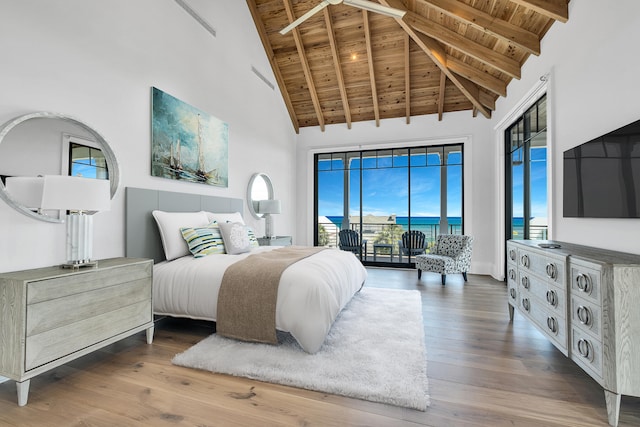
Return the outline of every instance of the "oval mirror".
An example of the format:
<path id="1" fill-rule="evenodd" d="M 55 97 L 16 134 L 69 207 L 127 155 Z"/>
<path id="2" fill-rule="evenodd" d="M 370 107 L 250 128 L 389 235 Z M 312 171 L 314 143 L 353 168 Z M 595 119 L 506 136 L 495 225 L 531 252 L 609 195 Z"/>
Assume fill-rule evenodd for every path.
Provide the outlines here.
<path id="1" fill-rule="evenodd" d="M 47 112 L 37 112 L 14 118 L 0 127 L 0 197 L 11 207 L 32 218 L 49 222 L 63 222 L 63 220 L 53 216 L 43 214 L 22 204 L 8 192 L 5 183 L 5 178 L 11 176 L 66 175 L 75 175 L 92 176 L 96 178 L 109 179 L 112 200 L 118 189 L 120 180 L 118 164 L 111 148 L 102 135 L 85 123 L 69 115 Z"/>
<path id="2" fill-rule="evenodd" d="M 247 190 L 247 202 L 249 210 L 252 216 L 257 219 L 261 219 L 264 215 L 258 213 L 258 202 L 261 200 L 273 199 L 273 185 L 268 175 L 261 173 L 256 173 L 250 179 Z"/>

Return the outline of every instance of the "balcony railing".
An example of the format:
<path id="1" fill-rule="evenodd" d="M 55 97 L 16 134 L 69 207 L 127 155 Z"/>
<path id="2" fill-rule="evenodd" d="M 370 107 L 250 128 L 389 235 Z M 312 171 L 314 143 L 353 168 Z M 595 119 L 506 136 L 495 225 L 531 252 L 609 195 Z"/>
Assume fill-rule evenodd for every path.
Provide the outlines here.
<path id="1" fill-rule="evenodd" d="M 401 262 L 405 263 L 410 261 L 408 257 L 400 255 L 398 244 L 403 232 L 408 231 L 408 229 L 398 224 L 380 223 L 362 223 L 362 230 L 359 223 L 350 224 L 351 229 L 359 232 L 363 242 L 367 241 L 363 247 L 363 261 Z M 329 247 L 339 247 L 339 239 L 338 234 L 340 230 L 333 222 L 319 222 L 319 228 L 322 227 L 319 238 L 319 243 L 324 246 Z M 440 232 L 440 224 L 421 224 L 410 229 L 422 231 L 425 235 L 428 249 L 435 244 L 436 237 Z M 462 228 L 460 224 L 449 224 L 447 228 L 447 234 L 462 234 Z M 387 233 L 386 239 L 381 236 L 391 226 L 399 226 L 391 233 Z"/>

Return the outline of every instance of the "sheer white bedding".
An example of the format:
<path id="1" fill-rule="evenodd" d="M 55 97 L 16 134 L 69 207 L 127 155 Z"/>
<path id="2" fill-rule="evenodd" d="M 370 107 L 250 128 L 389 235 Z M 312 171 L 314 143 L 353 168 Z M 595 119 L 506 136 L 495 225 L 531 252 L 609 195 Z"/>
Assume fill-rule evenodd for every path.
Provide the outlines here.
<path id="1" fill-rule="evenodd" d="M 360 288 L 366 279 L 367 272 L 360 262 L 352 253 L 334 249 L 326 249 L 291 265 L 282 274 L 278 290 L 276 306 L 276 329 L 290 333 L 307 353 L 314 353 L 318 351 L 338 314 Z M 238 255 L 216 254 L 201 258 L 188 256 L 156 264 L 153 273 L 153 304 L 155 314 L 216 321 L 218 291 L 225 270 L 228 266 L 258 251 L 266 251 L 276 249 L 275 245 L 253 248 L 252 252 Z"/>

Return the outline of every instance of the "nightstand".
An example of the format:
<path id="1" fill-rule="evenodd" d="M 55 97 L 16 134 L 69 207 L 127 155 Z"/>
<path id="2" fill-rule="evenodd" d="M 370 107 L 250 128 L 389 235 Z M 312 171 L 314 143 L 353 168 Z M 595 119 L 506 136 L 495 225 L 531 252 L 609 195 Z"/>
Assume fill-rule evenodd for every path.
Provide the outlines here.
<path id="1" fill-rule="evenodd" d="M 292 236 L 276 236 L 275 238 L 259 237 L 257 239 L 260 246 L 288 246 L 292 245 Z"/>
<path id="2" fill-rule="evenodd" d="M 148 259 L 114 258 L 99 261 L 96 268 L 76 270 L 63 269 L 57 266 L 14 272 L 0 273 L 0 375 L 16 381 L 19 407 L 26 405 L 29 391 L 30 379 L 49 370 L 146 329 L 147 343 L 151 344 L 153 337 L 152 277 L 153 261 Z"/>

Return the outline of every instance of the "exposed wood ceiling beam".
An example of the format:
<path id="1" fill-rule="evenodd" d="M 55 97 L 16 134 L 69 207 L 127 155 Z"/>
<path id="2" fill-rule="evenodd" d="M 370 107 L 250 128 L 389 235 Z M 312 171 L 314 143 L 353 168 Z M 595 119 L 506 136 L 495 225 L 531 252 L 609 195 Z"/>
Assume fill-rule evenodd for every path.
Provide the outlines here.
<path id="1" fill-rule="evenodd" d="M 506 96 L 507 92 L 507 86 L 504 81 L 494 77 L 487 73 L 481 71 L 455 58 L 449 56 L 447 59 L 447 65 L 450 70 L 470 80 L 488 90 L 500 96 Z"/>
<path id="2" fill-rule="evenodd" d="M 380 118 L 379 105 L 377 93 L 374 67 L 372 51 L 370 30 L 368 14 L 367 10 L 362 10 L 363 19 L 364 23 L 364 29 L 368 62 L 373 104 L 376 127 L 380 127 Z"/>
<path id="3" fill-rule="evenodd" d="M 308 62 L 305 50 L 298 28 L 294 28 L 291 32 L 294 38 L 299 57 L 309 92 L 316 114 L 321 131 L 325 131 L 325 123 L 314 82 Z M 288 18 L 289 22 L 293 22 L 296 18 L 293 12 L 293 8 L 290 0 L 283 0 Z"/>
<path id="4" fill-rule="evenodd" d="M 410 68 L 410 40 L 409 36 L 406 32 L 404 35 L 404 46 L 405 68 L 405 97 L 406 119 L 406 124 L 410 124 L 411 112 L 411 91 Z"/>
<path id="5" fill-rule="evenodd" d="M 511 0 L 512 2 L 532 9 L 545 16 L 564 23 L 568 21 L 568 5 L 566 0 Z"/>
<path id="6" fill-rule="evenodd" d="M 447 68 L 447 54 L 438 42 L 418 32 L 402 18 L 395 18 L 398 23 L 411 38 L 429 57 L 452 82 L 486 118 L 490 118 L 492 113 L 481 103 L 478 97 L 479 91 L 478 87 L 470 81 L 459 76 Z M 380 0 L 381 4 L 403 10 L 407 10 L 401 0 Z"/>
<path id="7" fill-rule="evenodd" d="M 403 11 L 404 17 L 394 19 L 332 0 L 246 0 L 249 7 L 286 105 L 297 132 L 304 126 L 316 126 L 323 130 L 327 124 L 344 124 L 351 129 L 356 121 L 373 121 L 380 127 L 383 118 L 405 118 L 406 124 L 411 124 L 416 116 L 434 114 L 442 121 L 446 112 L 465 110 L 490 118 L 500 97 L 507 96 L 508 84 L 514 79 L 520 78 L 522 68 L 530 56 L 540 54 L 542 40 L 556 20 L 567 21 L 569 0 L 370 0 Z M 313 16 L 289 36 L 280 33 L 298 14 L 305 17 Z"/>
<path id="8" fill-rule="evenodd" d="M 445 93 L 446 87 L 446 80 L 447 78 L 445 73 L 441 71 L 440 80 L 438 100 L 438 121 L 442 121 L 444 110 Z"/>
<path id="9" fill-rule="evenodd" d="M 479 91 L 479 98 L 483 105 L 484 105 L 491 110 L 495 110 L 495 97 L 483 91 Z"/>
<path id="10" fill-rule="evenodd" d="M 345 119 L 348 129 L 351 129 L 352 123 L 351 114 L 342 70 L 342 66 L 336 44 L 335 37 L 331 15 L 326 7 L 323 11 L 329 39 L 331 51 L 332 53 L 334 66 L 336 74 L 344 111 Z"/>
<path id="11" fill-rule="evenodd" d="M 288 112 L 296 133 L 299 134 L 299 128 L 298 119 L 281 72 L 279 67 L 275 59 L 275 55 L 266 31 L 258 13 L 255 0 L 246 0 L 254 21 L 260 38 L 275 76 L 280 92 L 282 95 Z"/>
<path id="12" fill-rule="evenodd" d="M 532 54 L 536 55 L 540 55 L 540 41 L 537 35 L 521 28 L 507 21 L 495 17 L 458 0 L 416 0 L 419 2 L 431 7 L 436 8 L 451 17 L 481 30 L 518 47 Z"/>
<path id="13" fill-rule="evenodd" d="M 480 44 L 466 38 L 462 35 L 413 12 L 409 11 L 402 19 L 416 30 L 428 36 L 445 44 L 514 78 L 519 79 L 521 74 L 520 64 L 516 61 Z M 402 4 L 402 0 L 383 0 L 392 4 Z"/>

